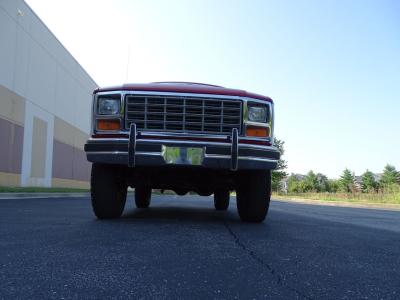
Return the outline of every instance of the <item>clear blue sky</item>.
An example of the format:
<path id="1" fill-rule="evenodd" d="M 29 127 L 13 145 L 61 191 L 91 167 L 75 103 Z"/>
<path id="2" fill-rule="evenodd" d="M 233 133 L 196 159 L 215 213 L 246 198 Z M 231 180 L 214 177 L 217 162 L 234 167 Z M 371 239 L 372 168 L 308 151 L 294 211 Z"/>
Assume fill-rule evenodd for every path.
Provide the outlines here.
<path id="1" fill-rule="evenodd" d="M 346 166 L 359 175 L 367 169 L 379 173 L 387 162 L 400 167 L 400 1 L 369 0 L 305 1 L 77 1 L 58 1 L 28 0 L 29 4 L 99 85 L 109 85 L 124 82 L 141 82 L 174 80 L 202 82 L 244 89 L 270 96 L 275 100 L 277 138 L 284 139 L 289 172 L 304 173 L 311 169 L 337 178 Z"/>

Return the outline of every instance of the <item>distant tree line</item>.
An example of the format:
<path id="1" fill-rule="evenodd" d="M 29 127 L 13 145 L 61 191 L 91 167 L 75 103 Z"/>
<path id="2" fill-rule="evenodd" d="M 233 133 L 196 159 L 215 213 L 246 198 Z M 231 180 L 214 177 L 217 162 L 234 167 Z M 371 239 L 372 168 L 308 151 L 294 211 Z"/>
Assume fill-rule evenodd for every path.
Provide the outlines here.
<path id="1" fill-rule="evenodd" d="M 285 171 L 287 167 L 287 162 L 282 159 L 282 155 L 284 154 L 284 141 L 275 138 L 274 144 L 281 153 L 281 158 L 278 162 L 278 168 L 272 172 L 272 189 L 275 191 L 284 190 L 290 193 L 321 192 L 338 193 L 336 192 L 349 193 L 359 192 L 366 193 L 370 193 L 382 191 L 389 191 L 394 189 L 399 190 L 400 186 L 400 173 L 393 165 L 387 164 L 384 168 L 382 174 L 377 178 L 375 174 L 368 170 L 365 171 L 360 178 L 356 178 L 354 172 L 347 168 L 343 171 L 339 179 L 329 179 L 326 175 L 310 171 L 304 176 L 292 174 L 288 177 Z"/>
<path id="2" fill-rule="evenodd" d="M 400 174 L 393 165 L 387 164 L 384 168 L 383 172 L 378 181 L 375 176 L 371 171 L 367 170 L 362 174 L 361 179 L 357 181 L 353 172 L 347 168 L 343 171 L 339 179 L 329 179 L 323 174 L 310 171 L 302 178 L 295 174 L 290 175 L 287 179 L 287 192 L 292 193 L 317 192 L 326 192 L 337 193 L 335 192 L 351 193 L 358 192 L 367 193 L 390 190 L 392 188 L 400 185 Z"/>

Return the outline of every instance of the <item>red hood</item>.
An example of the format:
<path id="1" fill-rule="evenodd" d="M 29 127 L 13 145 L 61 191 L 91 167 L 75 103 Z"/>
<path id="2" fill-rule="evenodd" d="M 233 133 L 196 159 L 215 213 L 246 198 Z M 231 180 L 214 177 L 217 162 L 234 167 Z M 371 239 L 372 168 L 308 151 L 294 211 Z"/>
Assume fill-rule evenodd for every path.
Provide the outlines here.
<path id="1" fill-rule="evenodd" d="M 133 84 L 125 84 L 118 86 L 107 87 L 101 88 L 97 88 L 94 93 L 109 91 L 143 91 L 166 92 L 184 93 L 205 94 L 224 95 L 233 96 L 246 97 L 258 99 L 267 101 L 272 102 L 271 98 L 261 95 L 237 89 L 226 88 L 219 86 L 206 84 L 186 82 L 153 82 L 155 83 Z"/>

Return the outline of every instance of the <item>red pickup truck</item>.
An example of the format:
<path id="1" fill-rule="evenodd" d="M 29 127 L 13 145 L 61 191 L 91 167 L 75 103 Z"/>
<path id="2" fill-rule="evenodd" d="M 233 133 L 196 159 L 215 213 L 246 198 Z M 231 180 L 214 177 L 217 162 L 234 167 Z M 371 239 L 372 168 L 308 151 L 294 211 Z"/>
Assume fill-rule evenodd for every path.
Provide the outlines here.
<path id="1" fill-rule="evenodd" d="M 128 186 L 135 188 L 135 203 L 138 208 L 147 208 L 150 204 L 152 189 L 172 190 L 179 195 L 184 195 L 189 192 L 195 192 L 203 196 L 214 195 L 214 205 L 217 210 L 225 210 L 229 207 L 230 191 L 236 191 L 237 208 L 241 220 L 249 222 L 262 222 L 267 215 L 271 193 L 271 170 L 276 168 L 281 153 L 273 146 L 273 132 L 274 116 L 273 101 L 268 97 L 240 90 L 205 84 L 182 82 L 159 82 L 146 84 L 126 84 L 119 86 L 96 89 L 93 94 L 92 134 L 85 146 L 86 157 L 92 163 L 91 184 L 91 196 L 94 213 L 99 218 L 119 218 L 124 210 Z"/>

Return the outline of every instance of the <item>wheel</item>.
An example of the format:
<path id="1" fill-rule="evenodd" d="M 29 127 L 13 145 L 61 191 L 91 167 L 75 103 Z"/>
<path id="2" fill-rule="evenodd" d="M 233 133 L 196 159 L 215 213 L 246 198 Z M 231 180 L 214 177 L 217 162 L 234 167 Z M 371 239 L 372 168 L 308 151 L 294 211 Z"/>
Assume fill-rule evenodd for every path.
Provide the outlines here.
<path id="1" fill-rule="evenodd" d="M 94 213 L 99 219 L 119 218 L 122 214 L 125 206 L 127 191 L 127 187 L 123 180 L 123 176 L 121 168 L 119 166 L 93 163 L 91 173 L 91 200 Z"/>
<path id="2" fill-rule="evenodd" d="M 269 207 L 271 195 L 271 170 L 258 172 L 244 172 L 239 174 L 237 184 L 237 207 L 238 213 L 242 221 L 249 222 L 262 222 L 267 215 Z"/>
<path id="3" fill-rule="evenodd" d="M 214 192 L 214 205 L 216 210 L 218 210 L 223 211 L 228 209 L 229 205 L 230 196 L 230 192 L 227 190 L 219 190 Z"/>
<path id="4" fill-rule="evenodd" d="M 135 189 L 135 203 L 137 208 L 148 208 L 150 204 L 151 199 L 151 195 L 152 191 L 151 188 L 145 187 L 138 187 L 136 188 Z"/>

